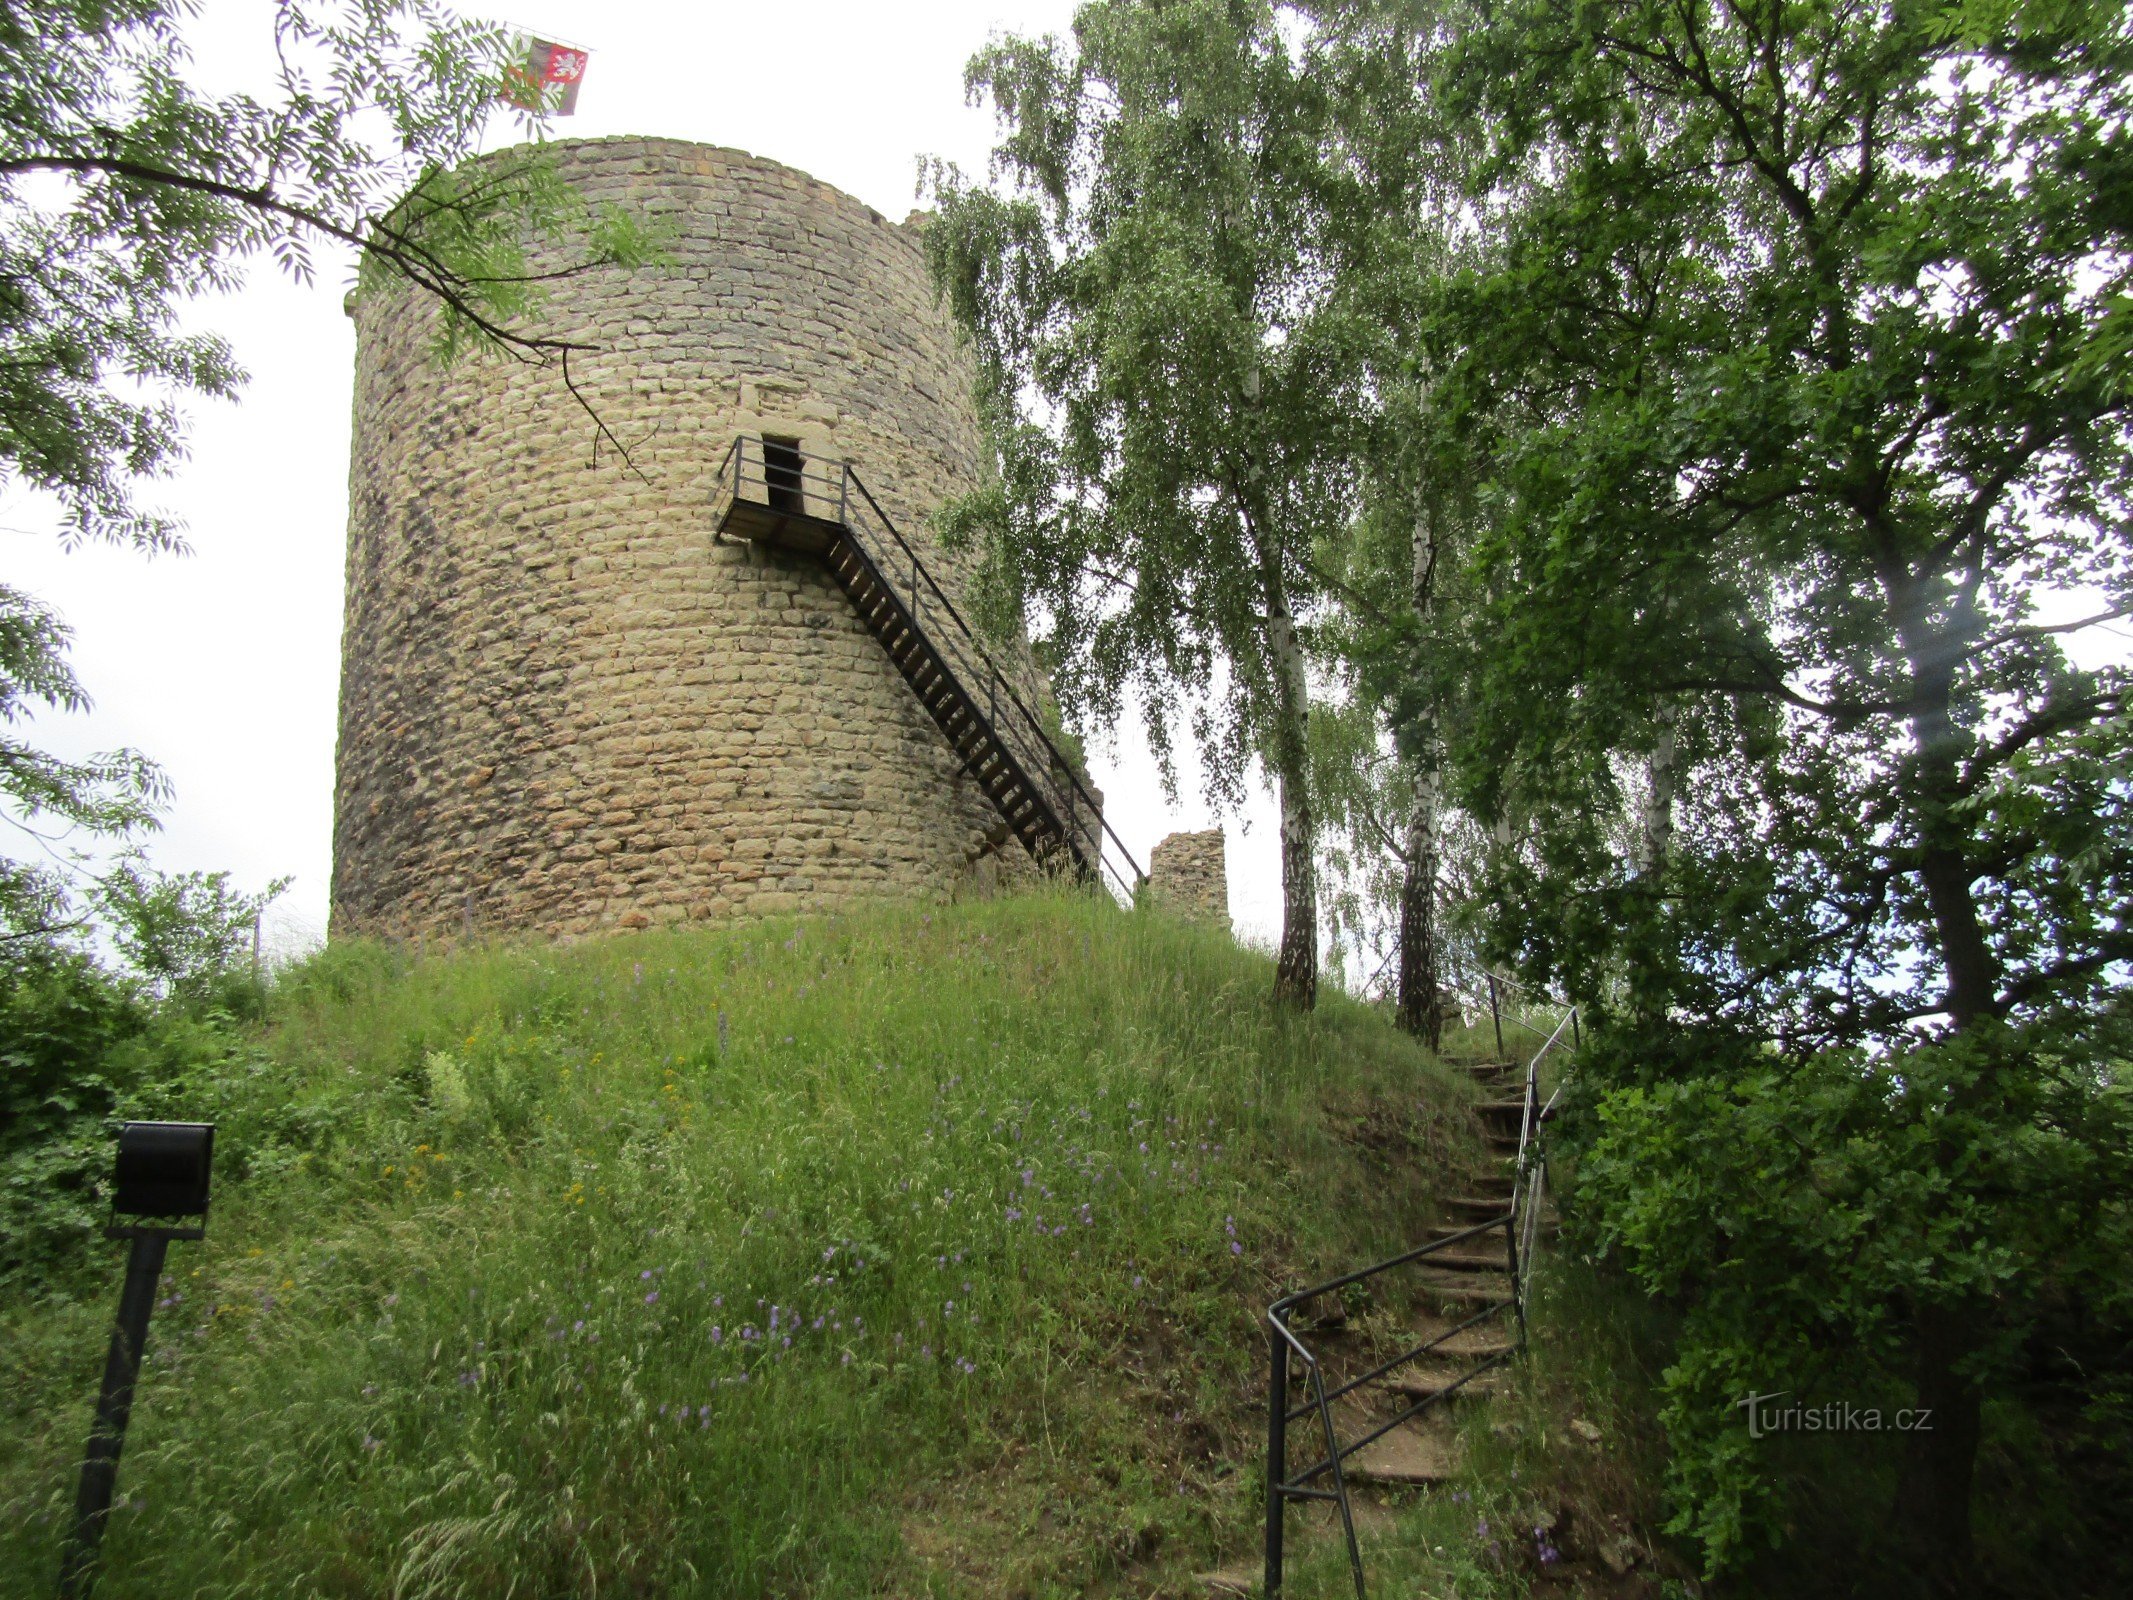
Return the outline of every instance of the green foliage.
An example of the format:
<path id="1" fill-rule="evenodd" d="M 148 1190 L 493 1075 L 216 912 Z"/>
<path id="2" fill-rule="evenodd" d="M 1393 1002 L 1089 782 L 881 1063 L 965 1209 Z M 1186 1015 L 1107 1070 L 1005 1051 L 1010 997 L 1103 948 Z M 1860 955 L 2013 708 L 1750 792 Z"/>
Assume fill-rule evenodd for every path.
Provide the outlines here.
<path id="1" fill-rule="evenodd" d="M 0 800 L 13 824 L 47 848 L 55 842 L 44 827 L 106 835 L 123 834 L 154 825 L 155 807 L 168 791 L 159 770 L 137 753 L 124 750 L 78 762 L 59 759 L 14 736 L 0 734 Z M 0 725 L 16 726 L 35 714 L 37 706 L 73 712 L 87 709 L 88 700 L 63 653 L 70 630 L 45 607 L 22 592 L 0 584 Z M 0 858 L 0 938 L 14 946 L 63 936 L 74 924 L 63 859 L 55 856 L 51 866 Z"/>
<path id="2" fill-rule="evenodd" d="M 226 874 L 157 875 L 128 859 L 96 885 L 93 896 L 105 932 L 127 965 L 114 971 L 88 949 L 86 916 L 63 936 L 46 925 L 15 933 L 0 962 L 0 1165 L 0 1281 L 22 1282 L 80 1254 L 102 1222 L 114 1121 L 203 1093 L 202 1083 L 234 1069 L 242 1054 L 235 1025 L 260 1016 L 266 992 L 249 959 L 254 915 L 272 898 L 232 892 Z M 225 1130 L 217 1155 L 225 1171 L 242 1170 L 277 1133 L 240 1126 Z M 49 908 L 58 916 L 70 913 L 70 903 L 55 880 Z"/>
<path id="3" fill-rule="evenodd" d="M 1069 706 L 1115 717 L 1132 688 L 1159 720 L 1182 691 L 1211 691 L 1218 664 L 1229 668 L 1226 720 L 1208 740 L 1220 780 L 1235 786 L 1273 711 L 1275 669 L 1265 631 L 1265 586 L 1308 604 L 1314 587 L 1306 565 L 1313 533 L 1341 522 L 1353 472 L 1344 436 L 1356 371 L 1352 327 L 1324 310 L 1311 282 L 1323 109 L 1279 33 L 1274 8 L 1204 4 L 1096 4 L 1077 14 L 1075 41 L 1005 39 L 972 60 L 967 81 L 998 104 L 1004 137 L 997 156 L 1007 192 L 972 186 L 951 169 L 934 175 L 941 215 L 927 231 L 927 247 L 956 314 L 972 332 L 994 412 L 1001 476 L 966 513 L 964 532 L 985 534 L 1057 650 L 1062 693 Z M 1166 750 L 1167 721 L 1150 730 Z"/>
<path id="4" fill-rule="evenodd" d="M 1898 1408 L 1910 1404 L 1908 1309 L 1922 1303 L 1996 1304 L 2002 1314 L 1979 1325 L 1972 1370 L 2003 1377 L 2021 1364 L 2040 1315 L 2064 1294 L 2106 1284 L 2123 1303 L 2121 1269 L 2133 1244 L 2133 1218 L 2123 1200 L 2133 1183 L 2133 1104 L 2116 1078 L 2101 1082 L 2077 1060 L 2043 1054 L 1991 1098 L 1980 1094 L 1981 1080 L 2006 1068 L 1974 1038 L 1927 1044 L 1878 1060 L 1829 1051 L 1796 1063 L 1763 1051 L 1704 1063 L 1701 1073 L 1602 1092 L 1595 1108 L 1596 1128 L 1579 1164 L 1579 1196 L 1598 1216 L 1609 1247 L 1649 1292 L 1685 1306 L 1679 1357 L 1664 1379 L 1675 1531 L 1694 1537 L 1716 1566 L 1734 1565 L 1746 1546 L 1772 1539 L 1789 1509 L 1769 1458 L 1784 1444 L 1753 1439 L 1741 1403 L 1748 1395 L 1775 1394 Z"/>
<path id="5" fill-rule="evenodd" d="M 965 77 L 973 96 L 990 94 L 1003 128 L 990 189 L 943 168 L 932 175 L 941 213 L 925 236 L 937 279 L 976 350 L 998 474 L 947 521 L 954 535 L 983 538 L 990 580 L 1034 626 L 1067 709 L 1111 721 L 1135 701 L 1166 776 L 1177 723 L 1187 721 L 1215 795 L 1238 798 L 1254 760 L 1279 784 L 1284 821 L 1284 925 L 1278 982 L 1306 1004 L 1315 988 L 1317 936 L 1308 738 L 1307 629 L 1325 601 L 1312 550 L 1351 514 L 1370 323 L 1327 294 L 1324 240 L 1346 179 L 1327 149 L 1329 109 L 1301 19 L 1286 7 L 1211 0 L 1105 0 L 1078 10 L 1073 40 L 1003 38 L 974 58 Z"/>
<path id="6" fill-rule="evenodd" d="M 232 987 L 257 984 L 259 974 L 242 970 L 264 909 L 288 887 L 288 878 L 273 881 L 262 894 L 248 895 L 231 888 L 228 872 L 168 874 L 153 872 L 134 857 L 121 862 L 98 881 L 93 897 L 127 966 L 157 994 L 203 1007 L 220 1002 L 242 1011 L 255 997 Z"/>
<path id="7" fill-rule="evenodd" d="M 2113 1304 L 2126 1271 L 2121 1070 L 2133 857 L 2124 775 L 2133 761 L 2123 668 L 2077 666 L 2039 597 L 2079 586 L 2097 623 L 2133 607 L 2124 328 L 2129 32 L 2123 11 L 2092 6 L 1672 8 L 1533 2 L 1447 12 L 1428 64 L 1438 104 L 1468 151 L 1475 258 L 1440 277 L 1428 316 L 1433 401 L 1478 465 L 1467 635 L 1448 735 L 1461 797 L 1498 840 L 1483 887 L 1493 949 L 1584 999 L 1598 1046 L 1581 1065 L 1589 1234 L 1687 1307 L 1669 1393 L 1678 1515 L 1717 1569 L 1785 1525 L 1770 1444 L 1748 1440 L 1723 1405 L 1747 1392 L 1839 1381 L 1935 1399 L 1947 1424 L 1894 1461 L 1900 1537 L 1926 1580 L 1951 1591 L 1968 1581 L 1970 1475 L 1982 1399 L 2015 1381 L 2029 1334 L 2054 1303 Z M 1672 814 L 1673 845 L 1657 858 L 1624 845 L 1626 812 Z"/>
<path id="8" fill-rule="evenodd" d="M 1083 1594 L 1170 1584 L 1250 1540 L 1260 1509 L 1236 1463 L 1263 1439 L 1261 1305 L 1280 1285 L 1410 1238 L 1431 1199 L 1418 1181 L 1464 1151 L 1463 1089 L 1362 1008 L 1334 1001 L 1307 1019 L 1267 1001 L 1266 963 L 1220 938 L 1078 894 L 550 946 L 497 947 L 425 963 L 384 947 L 339 943 L 278 981 L 267 1028 L 238 1034 L 151 1110 L 219 1121 L 217 1198 L 208 1240 L 176 1249 L 127 1452 L 103 1595 L 506 1592 Z M 109 1305 L 109 1279 L 71 1275 L 0 1310 L 0 1595 L 47 1585 Z M 1350 1143 L 1360 1112 L 1394 1102 L 1405 1149 Z"/>
<path id="9" fill-rule="evenodd" d="M 125 1069 L 113 1056 L 138 1038 L 149 1022 L 142 1007 L 87 956 L 39 941 L 15 950 L 0 971 L 0 1131 L 0 1282 L 78 1251 L 105 1219 L 98 1183 L 110 1166 L 109 1119 L 118 1103 Z"/>
<path id="10" fill-rule="evenodd" d="M 557 237 L 586 218 L 537 148 L 459 174 L 495 104 L 508 41 L 497 26 L 460 20 L 429 0 L 307 0 L 275 6 L 271 24 L 280 68 L 275 96 L 206 95 L 190 79 L 183 6 L 164 0 L 28 0 L 0 17 L 0 47 L 14 67 L 0 91 L 0 438 L 0 474 L 59 498 L 66 536 L 173 546 L 180 532 L 168 518 L 134 504 L 133 481 L 168 470 L 182 455 L 182 420 L 171 395 L 233 395 L 243 376 L 220 337 L 175 331 L 178 302 L 202 289 L 235 287 L 244 259 L 261 254 L 308 281 L 317 246 L 357 251 L 365 284 L 396 277 L 427 291 L 443 309 L 438 336 L 446 351 L 470 340 L 535 356 L 562 348 L 508 327 L 532 307 L 535 279 L 524 255 L 530 236 Z M 644 237 L 621 217 L 598 218 L 576 265 L 643 258 Z"/>

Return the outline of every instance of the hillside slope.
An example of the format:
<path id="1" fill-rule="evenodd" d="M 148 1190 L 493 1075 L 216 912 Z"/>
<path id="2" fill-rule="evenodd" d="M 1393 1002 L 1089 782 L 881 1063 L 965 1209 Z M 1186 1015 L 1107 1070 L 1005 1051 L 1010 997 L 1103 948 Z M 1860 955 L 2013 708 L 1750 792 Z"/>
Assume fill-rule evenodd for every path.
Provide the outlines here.
<path id="1" fill-rule="evenodd" d="M 374 946 L 339 946 L 283 978 L 268 1025 L 155 1114 L 213 1116 L 224 1130 L 208 1241 L 176 1248 L 126 1456 L 100 1596 L 1051 1594 L 1184 1592 L 1190 1571 L 1253 1544 L 1261 1310 L 1281 1285 L 1414 1238 L 1449 1167 L 1473 1160 L 1470 1090 L 1368 1011 L 1333 997 L 1307 1019 L 1271 1007 L 1268 963 L 1213 934 L 1063 895 L 418 960 Z M 117 1246 L 91 1272 L 0 1314 L 7 1402 L 0 1424 L 0 1596 L 47 1593 L 116 1286 Z"/>

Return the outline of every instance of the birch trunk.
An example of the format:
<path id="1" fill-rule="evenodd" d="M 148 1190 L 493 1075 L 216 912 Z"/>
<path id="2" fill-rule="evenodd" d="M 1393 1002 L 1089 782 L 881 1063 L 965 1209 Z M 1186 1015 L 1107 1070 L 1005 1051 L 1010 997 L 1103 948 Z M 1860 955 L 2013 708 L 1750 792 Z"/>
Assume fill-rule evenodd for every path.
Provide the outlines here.
<path id="1" fill-rule="evenodd" d="M 1269 602 L 1268 635 L 1275 675 L 1277 725 L 1274 731 L 1272 756 L 1279 788 L 1282 887 L 1284 919 L 1278 956 L 1275 988 L 1276 998 L 1310 1010 L 1315 1004 L 1317 980 L 1317 909 L 1314 854 L 1315 834 L 1308 785 L 1307 731 L 1308 691 L 1303 652 L 1291 617 L 1277 590 Z"/>
<path id="2" fill-rule="evenodd" d="M 1655 875 L 1663 869 L 1670 851 L 1674 822 L 1674 806 L 1677 778 L 1677 707 L 1667 703 L 1657 712 L 1658 733 L 1647 762 L 1647 789 L 1642 813 L 1638 865 L 1641 876 Z"/>
<path id="3" fill-rule="evenodd" d="M 1418 779 L 1416 803 L 1409 822 L 1405 844 L 1407 860 L 1401 898 L 1399 995 L 1397 1020 L 1400 1027 L 1422 1040 L 1434 1052 L 1441 1045 L 1443 1021 L 1436 909 L 1438 854 L 1438 808 L 1436 772 L 1431 764 Z"/>
<path id="4" fill-rule="evenodd" d="M 1398 1025 L 1436 1050 L 1441 1044 L 1443 1023 L 1441 966 L 1437 932 L 1439 785 L 1434 712 L 1426 714 L 1420 740 L 1414 804 L 1404 839 L 1406 862 L 1401 896 Z M 1434 582 L 1438 553 L 1435 519 L 1427 509 L 1416 521 L 1412 549 L 1413 604 L 1426 632 L 1434 609 Z"/>

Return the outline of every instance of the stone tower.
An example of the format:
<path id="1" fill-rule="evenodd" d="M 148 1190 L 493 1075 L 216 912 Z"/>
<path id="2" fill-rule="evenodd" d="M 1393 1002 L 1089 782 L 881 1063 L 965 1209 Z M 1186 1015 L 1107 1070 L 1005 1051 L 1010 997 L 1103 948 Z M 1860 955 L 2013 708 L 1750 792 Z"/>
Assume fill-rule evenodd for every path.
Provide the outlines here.
<path id="1" fill-rule="evenodd" d="M 557 372 L 504 361 L 433 362 L 429 306 L 409 290 L 366 295 L 355 308 L 358 337 L 332 890 L 334 931 L 449 936 L 497 928 L 558 933 L 831 907 L 862 895 L 936 895 L 1033 867 L 1001 816 L 821 563 L 763 545 L 716 540 L 708 511 L 722 458 L 737 434 L 770 435 L 859 468 L 883 507 L 952 593 L 963 576 L 927 531 L 931 511 L 975 482 L 981 457 L 968 368 L 911 231 L 801 173 L 740 152 L 660 139 L 608 139 L 557 146 L 567 176 L 592 202 L 620 201 L 674 230 L 664 265 L 559 279 L 543 312 L 544 331 L 598 347 L 573 359 L 571 377 L 634 458 L 634 470 L 603 444 Z M 1023 652 L 1016 670 L 1034 698 L 1045 692 Z"/>

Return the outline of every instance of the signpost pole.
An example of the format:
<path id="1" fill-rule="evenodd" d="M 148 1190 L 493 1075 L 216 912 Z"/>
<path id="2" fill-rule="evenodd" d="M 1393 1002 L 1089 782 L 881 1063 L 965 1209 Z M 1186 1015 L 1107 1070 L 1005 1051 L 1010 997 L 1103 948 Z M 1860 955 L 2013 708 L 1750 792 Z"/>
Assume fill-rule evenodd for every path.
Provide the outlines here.
<path id="1" fill-rule="evenodd" d="M 156 1289 L 166 1258 L 170 1229 L 139 1228 L 124 1230 L 132 1234 L 127 1272 L 109 1348 L 93 1427 L 81 1473 L 69 1544 L 62 1565 L 58 1592 L 61 1600 L 85 1600 L 93 1584 L 95 1563 L 112 1502 L 118 1463 L 128 1422 Z"/>

